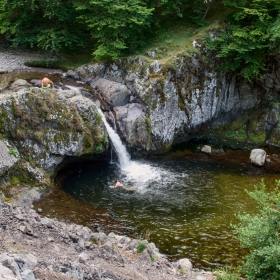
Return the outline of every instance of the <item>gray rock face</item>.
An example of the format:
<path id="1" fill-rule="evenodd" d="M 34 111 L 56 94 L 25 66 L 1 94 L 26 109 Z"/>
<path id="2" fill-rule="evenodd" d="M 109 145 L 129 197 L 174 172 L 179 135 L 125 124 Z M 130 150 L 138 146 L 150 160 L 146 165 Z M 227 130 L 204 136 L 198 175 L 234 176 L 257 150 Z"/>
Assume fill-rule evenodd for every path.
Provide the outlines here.
<path id="1" fill-rule="evenodd" d="M 127 145 L 153 151 L 168 147 L 173 143 L 186 141 L 203 128 L 224 126 L 231 121 L 240 117 L 246 112 L 258 107 L 262 102 L 272 103 L 277 95 L 278 68 L 275 68 L 275 72 L 265 75 L 266 79 L 262 79 L 263 83 L 263 89 L 258 85 L 251 84 L 237 76 L 226 75 L 217 71 L 217 62 L 213 59 L 209 61 L 211 54 L 204 51 L 202 46 L 198 46 L 203 55 L 193 54 L 189 57 L 179 56 L 174 60 L 174 69 L 165 69 L 155 60 L 150 65 L 141 58 L 135 57 L 129 58 L 125 61 L 120 60 L 108 66 L 98 64 L 77 68 L 82 80 L 93 78 L 93 85 L 99 85 L 101 94 L 109 105 L 115 107 L 116 119 L 123 135 L 126 139 Z M 258 137 L 270 143 L 280 145 L 277 140 L 279 134 L 277 126 L 279 119 L 275 104 L 268 109 L 269 115 L 260 114 L 259 123 L 255 129 Z M 133 102 L 143 105 L 144 109 L 142 113 L 138 112 L 137 117 L 129 118 L 124 108 L 129 101 L 123 98 L 122 105 L 117 105 L 115 90 L 109 89 L 112 81 L 117 82 L 119 88 L 122 83 L 131 91 Z M 259 136 L 263 132 L 267 137 Z M 141 142 L 137 141 L 141 134 Z M 204 59 L 208 60 L 207 65 Z M 250 129 L 253 129 L 251 123 Z"/>
<path id="2" fill-rule="evenodd" d="M 152 134 L 156 136 L 156 138 L 160 139 L 162 143 L 172 143 L 175 137 L 176 131 L 181 129 L 183 125 L 187 123 L 187 117 L 184 111 L 180 109 L 179 104 L 179 98 L 178 98 L 176 85 L 171 80 L 170 74 L 164 81 L 162 92 L 163 97 L 156 92 L 156 90 L 153 90 L 153 103 L 156 107 L 149 108 L 150 112 L 151 128 Z M 154 88 L 161 90 L 161 85 L 156 84 Z"/>
<path id="3" fill-rule="evenodd" d="M 115 82 L 100 78 L 91 85 L 98 90 L 106 100 L 106 102 L 112 106 L 113 107 L 118 106 L 122 106 L 127 104 L 129 100 L 130 96 L 130 92 L 126 86 L 120 83 Z"/>
<path id="4" fill-rule="evenodd" d="M 258 166 L 263 166 L 265 162 L 266 158 L 266 152 L 264 150 L 260 149 L 253 149 L 251 152 L 250 157 L 251 163 Z"/>
<path id="5" fill-rule="evenodd" d="M 6 170 L 12 166 L 19 160 L 18 156 L 19 154 L 16 148 L 12 146 L 6 141 L 0 140 L 0 172 L 2 172 Z"/>
<path id="6" fill-rule="evenodd" d="M 10 90 L 15 91 L 17 91 L 23 88 L 23 87 L 28 88 L 32 87 L 31 86 L 31 84 L 27 82 L 28 81 L 21 79 L 19 79 L 12 83 L 11 87 L 10 85 Z"/>
<path id="7" fill-rule="evenodd" d="M 146 151 L 152 150 L 155 148 L 153 144 L 149 135 L 149 129 L 144 111 L 144 106 L 137 103 L 129 104 L 125 106 L 118 106 L 114 107 L 114 111 L 116 116 L 116 119 L 122 133 L 126 138 L 127 141 L 131 147 L 145 147 Z"/>

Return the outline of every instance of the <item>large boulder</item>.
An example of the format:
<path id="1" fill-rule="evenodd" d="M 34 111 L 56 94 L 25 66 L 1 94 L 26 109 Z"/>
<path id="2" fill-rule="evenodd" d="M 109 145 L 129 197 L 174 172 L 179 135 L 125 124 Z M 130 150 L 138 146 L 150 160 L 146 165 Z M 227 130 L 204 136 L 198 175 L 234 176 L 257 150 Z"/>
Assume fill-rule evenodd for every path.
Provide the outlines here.
<path id="1" fill-rule="evenodd" d="M 178 261 L 178 266 L 181 271 L 181 272 L 186 273 L 191 270 L 192 270 L 193 267 L 192 264 L 189 259 L 185 258 L 183 258 Z"/>
<path id="2" fill-rule="evenodd" d="M 26 88 L 25 84 L 21 80 L 18 84 L 20 89 L 16 92 L 11 88 L 1 94 L 0 103 L 0 126 L 1 130 L 0 151 L 0 172 L 7 172 L 9 176 L 18 182 L 25 184 L 42 185 L 49 185 L 50 181 L 49 179 L 59 164 L 66 158 L 79 156 L 87 154 L 100 154 L 106 150 L 108 142 L 107 133 L 102 122 L 99 117 L 96 106 L 92 100 L 83 96 L 75 91 L 69 90 L 62 91 L 50 90 L 46 91 L 39 88 Z"/>
<path id="3" fill-rule="evenodd" d="M 251 163 L 257 166 L 263 166 L 265 162 L 266 156 L 266 152 L 264 150 L 260 149 L 253 149 L 250 154 L 250 157 Z"/>
<path id="4" fill-rule="evenodd" d="M 100 78 L 91 85 L 100 92 L 105 99 L 108 104 L 113 107 L 118 106 L 122 106 L 126 105 L 129 101 L 130 97 L 130 92 L 127 87 L 126 85 L 119 83 Z"/>
<path id="5" fill-rule="evenodd" d="M 125 106 L 120 106 L 114 107 L 114 110 L 117 122 L 120 129 L 127 142 L 130 147 L 143 147 L 148 151 L 154 148 L 153 143 L 150 136 L 149 129 L 149 125 L 147 122 L 146 117 L 144 112 L 144 108 L 141 104 L 133 103 L 134 104 L 129 104 Z"/>

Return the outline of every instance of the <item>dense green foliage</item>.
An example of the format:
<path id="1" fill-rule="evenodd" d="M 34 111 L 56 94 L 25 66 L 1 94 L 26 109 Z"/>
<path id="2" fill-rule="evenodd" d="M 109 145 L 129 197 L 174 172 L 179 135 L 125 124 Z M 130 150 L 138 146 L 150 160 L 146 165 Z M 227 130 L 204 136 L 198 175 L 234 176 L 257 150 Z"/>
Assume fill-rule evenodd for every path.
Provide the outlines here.
<path id="1" fill-rule="evenodd" d="M 85 44 L 85 37 L 83 32 L 84 26 L 75 19 L 80 15 L 69 0 L 54 0 L 50 1 L 36 0 L 0 0 L 0 33 L 5 34 L 6 37 L 11 40 L 13 44 L 25 46 L 27 45 L 32 47 L 35 46 L 52 51 L 58 52 L 65 48 L 72 49 L 79 47 L 83 47 Z"/>
<path id="2" fill-rule="evenodd" d="M 216 14 L 214 20 L 218 19 L 219 12 L 227 7 L 232 12 L 228 17 L 224 26 L 217 37 L 211 37 L 207 45 L 208 49 L 216 50 L 218 55 L 224 62 L 223 69 L 227 71 L 238 71 L 246 78 L 250 80 L 258 76 L 266 67 L 266 60 L 269 55 L 279 52 L 280 36 L 280 0 L 222 0 L 190 0 L 160 0 L 156 1 L 148 0 L 60 0 L 0 0 L 0 34 L 4 34 L 11 44 L 48 50 L 56 53 L 68 50 L 76 50 L 84 47 L 93 51 L 93 55 L 96 60 L 109 59 L 115 59 L 124 55 L 135 54 L 148 45 L 159 32 L 161 27 L 167 28 L 180 19 L 180 25 L 186 26 L 194 23 L 198 26 L 203 26 L 209 23 L 210 15 Z"/>
<path id="3" fill-rule="evenodd" d="M 280 193 L 279 191 L 280 181 L 276 181 L 276 188 L 270 192 L 267 192 L 263 180 L 258 188 L 257 186 L 253 192 L 248 192 L 251 197 L 258 203 L 258 212 L 254 214 L 244 214 L 238 216 L 240 223 L 234 227 L 238 238 L 240 241 L 242 246 L 246 248 L 250 248 L 251 252 L 246 256 L 246 260 L 241 268 L 244 275 L 250 279 L 256 280 L 261 279 L 265 280 L 270 279 L 277 280 L 275 279 L 280 279 L 280 238 L 279 234 L 280 230 Z"/>
<path id="4" fill-rule="evenodd" d="M 88 1 L 76 1 L 76 9 L 81 12 L 80 18 L 87 26 L 90 31 L 92 38 L 96 39 L 97 47 L 93 53 L 96 59 L 109 58 L 116 59 L 122 51 L 128 48 L 136 46 L 142 41 L 141 36 L 146 28 L 150 26 L 153 9 L 149 8 L 140 0 L 121 0 L 117 1 L 113 0 L 105 0 L 101 1 L 92 0 Z"/>
<path id="5" fill-rule="evenodd" d="M 227 26 L 222 30 L 217 38 L 211 38 L 208 44 L 208 48 L 218 51 L 218 57 L 223 58 L 224 64 L 223 69 L 227 71 L 240 71 L 241 75 L 250 80 L 256 77 L 258 77 L 262 70 L 265 70 L 266 64 L 266 58 L 277 51 L 279 52 L 280 36 L 280 0 L 223 0 L 224 4 L 232 7 L 236 11 L 227 19 Z"/>
<path id="6" fill-rule="evenodd" d="M 199 17 L 203 17 L 204 21 L 205 14 L 195 14 L 198 6 L 203 10 L 207 8 L 210 2 L 206 5 L 204 0 L 198 0 L 194 3 L 190 0 L 161 0 L 157 1 L 145 0 L 91 0 L 87 1 L 81 0 L 55 0 L 51 1 L 33 0 L 0 0 L 0 33 L 5 35 L 8 40 L 14 45 L 18 45 L 26 47 L 35 47 L 52 51 L 53 52 L 60 52 L 68 49 L 93 48 L 93 54 L 95 59 L 115 59 L 122 55 L 135 52 L 143 47 L 156 33 L 161 23 L 167 21 L 171 22 L 177 18 L 183 17 L 184 13 L 188 15 L 194 11 L 193 19 L 199 21 Z"/>

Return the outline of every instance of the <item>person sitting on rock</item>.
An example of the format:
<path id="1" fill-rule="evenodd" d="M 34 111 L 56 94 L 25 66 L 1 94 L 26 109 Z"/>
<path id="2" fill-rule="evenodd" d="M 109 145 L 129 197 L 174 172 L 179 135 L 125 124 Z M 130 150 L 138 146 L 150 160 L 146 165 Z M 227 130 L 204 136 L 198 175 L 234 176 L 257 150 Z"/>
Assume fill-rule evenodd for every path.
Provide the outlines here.
<path id="1" fill-rule="evenodd" d="M 53 88 L 54 86 L 53 82 L 48 78 L 48 75 L 44 75 L 46 76 L 42 79 L 41 84 L 43 89 Z"/>
<path id="2" fill-rule="evenodd" d="M 123 184 L 118 181 L 119 180 L 114 180 L 114 188 L 121 187 L 123 187 Z"/>

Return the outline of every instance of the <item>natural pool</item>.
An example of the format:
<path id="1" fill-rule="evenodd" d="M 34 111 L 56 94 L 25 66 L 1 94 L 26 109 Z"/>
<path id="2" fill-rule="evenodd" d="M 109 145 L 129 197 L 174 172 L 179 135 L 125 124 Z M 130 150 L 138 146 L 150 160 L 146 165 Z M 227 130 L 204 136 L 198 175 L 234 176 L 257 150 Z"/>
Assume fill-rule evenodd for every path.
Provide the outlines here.
<path id="1" fill-rule="evenodd" d="M 112 232 L 142 238 L 150 233 L 150 241 L 154 242 L 161 252 L 174 259 L 184 257 L 190 258 L 195 267 L 205 268 L 220 265 L 238 266 L 245 251 L 240 249 L 239 244 L 233 237 L 231 223 L 236 223 L 235 214 L 245 212 L 254 211 L 255 204 L 243 189 L 253 190 L 254 185 L 259 185 L 262 178 L 268 186 L 274 186 L 275 179 L 280 179 L 280 171 L 272 164 L 261 168 L 250 165 L 248 152 L 229 151 L 224 155 L 211 156 L 193 153 L 188 150 L 150 158 L 148 160 L 134 161 L 135 169 L 132 173 L 120 170 L 117 164 L 111 164 L 103 162 L 94 162 L 78 163 L 63 170 L 57 175 L 57 188 L 35 204 L 35 208 L 42 207 L 44 215 L 82 224 L 94 229 L 96 223 L 107 233 Z M 137 191 L 131 192 L 120 189 L 111 189 L 112 182 L 117 177 L 126 185 L 139 187 Z"/>

